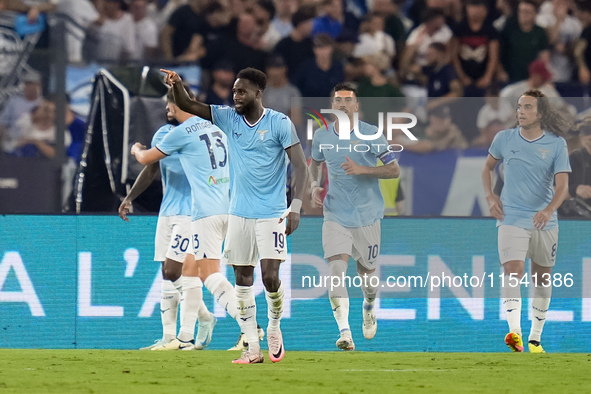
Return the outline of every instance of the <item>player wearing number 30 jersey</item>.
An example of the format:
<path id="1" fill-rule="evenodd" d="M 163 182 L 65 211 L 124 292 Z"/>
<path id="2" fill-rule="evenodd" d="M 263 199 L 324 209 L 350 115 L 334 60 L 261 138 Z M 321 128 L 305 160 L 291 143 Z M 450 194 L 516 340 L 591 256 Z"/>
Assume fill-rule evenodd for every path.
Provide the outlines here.
<path id="1" fill-rule="evenodd" d="M 235 319 L 237 313 L 235 292 L 233 287 L 219 271 L 219 263 L 222 251 L 222 246 L 227 230 L 230 193 L 229 184 L 229 159 L 226 136 L 210 122 L 182 111 L 174 104 L 170 93 L 168 106 L 181 113 L 180 119 L 182 123 L 169 132 L 155 147 L 149 150 L 143 150 L 135 145 L 132 151 L 141 163 L 156 161 L 177 153 L 191 188 L 192 206 L 192 240 L 196 263 L 183 265 L 183 286 L 184 296 L 192 303 L 200 303 L 202 299 L 202 291 L 201 280 L 212 294 L 218 303 Z M 196 322 L 199 318 L 199 325 L 215 326 L 215 318 L 199 315 L 190 308 L 185 311 L 181 308 L 181 330 L 176 340 L 164 346 L 163 350 L 190 349 Z M 198 336 L 196 346 L 206 346 L 211 339 L 211 334 L 202 338 Z"/>

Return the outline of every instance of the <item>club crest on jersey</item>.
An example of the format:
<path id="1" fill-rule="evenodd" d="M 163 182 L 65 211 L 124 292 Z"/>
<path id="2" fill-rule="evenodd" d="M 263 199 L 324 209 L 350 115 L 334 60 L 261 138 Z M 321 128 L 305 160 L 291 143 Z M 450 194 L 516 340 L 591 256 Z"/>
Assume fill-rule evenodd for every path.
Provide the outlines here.
<path id="1" fill-rule="evenodd" d="M 537 149 L 541 152 L 542 158 L 542 159 L 546 159 L 546 154 L 550 152 L 549 150 Z"/>
<path id="2" fill-rule="evenodd" d="M 263 141 L 265 137 L 265 134 L 270 130 L 257 130 L 257 132 L 258 132 L 260 136 L 260 140 Z"/>

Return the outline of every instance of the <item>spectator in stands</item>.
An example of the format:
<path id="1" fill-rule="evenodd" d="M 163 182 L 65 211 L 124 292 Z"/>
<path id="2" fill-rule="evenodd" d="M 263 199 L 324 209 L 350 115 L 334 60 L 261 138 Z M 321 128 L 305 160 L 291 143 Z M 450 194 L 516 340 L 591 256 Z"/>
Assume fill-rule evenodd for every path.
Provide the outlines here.
<path id="1" fill-rule="evenodd" d="M 379 125 L 378 113 L 397 112 L 402 111 L 405 106 L 404 96 L 398 87 L 391 84 L 385 76 L 383 72 L 390 67 L 389 58 L 385 55 L 380 53 L 368 56 L 364 58 L 364 75 L 360 80 L 357 88 L 360 99 L 362 103 L 361 111 L 363 112 L 365 121 L 375 125 Z M 379 99 L 367 100 L 366 98 L 381 98 Z"/>
<path id="2" fill-rule="evenodd" d="M 224 2 L 217 1 L 213 1 L 203 10 L 206 18 L 207 24 L 205 39 L 205 43 L 211 43 L 223 36 L 236 35 L 233 29 L 236 26 L 231 24 L 231 14 L 228 8 L 224 6 Z"/>
<path id="3" fill-rule="evenodd" d="M 576 114 L 576 108 L 568 104 L 561 97 L 560 93 L 556 90 L 551 82 L 552 76 L 545 63 L 541 60 L 536 60 L 529 65 L 529 79 L 506 86 L 500 93 L 501 98 L 515 104 L 518 98 L 527 90 L 536 89 L 540 90 L 545 96 L 549 97 L 551 105 L 559 111 L 566 111 L 572 115 Z"/>
<path id="4" fill-rule="evenodd" d="M 584 120 L 578 127 L 580 141 L 582 148 L 571 153 L 569 157 L 572 169 L 572 172 L 569 178 L 569 188 L 570 196 L 582 198 L 588 205 L 591 205 L 591 117 Z"/>
<path id="5" fill-rule="evenodd" d="M 316 18 L 315 17 L 312 35 L 314 37 L 319 34 L 324 33 L 329 34 L 334 40 L 344 31 L 350 31 L 357 34 L 359 30 L 359 20 L 352 14 L 344 10 L 342 0 L 325 0 L 322 2 L 323 6 L 324 15 Z"/>
<path id="6" fill-rule="evenodd" d="M 40 14 L 53 12 L 57 10 L 57 5 L 55 1 L 39 0 L 41 1 L 13 0 L 5 0 L 2 4 L 2 8 L 0 8 L 0 12 L 3 8 L 6 11 L 13 11 L 27 14 L 27 18 L 29 23 L 36 23 Z"/>
<path id="7" fill-rule="evenodd" d="M 6 151 L 11 150 L 19 135 L 20 131 L 17 127 L 17 121 L 25 114 L 30 113 L 33 108 L 38 107 L 41 103 L 42 99 L 41 78 L 40 74 L 34 71 L 31 71 L 24 76 L 24 85 L 23 94 L 11 97 L 6 103 L 0 115 L 0 147 Z"/>
<path id="8" fill-rule="evenodd" d="M 272 22 L 272 24 L 277 32 L 279 33 L 282 39 L 288 36 L 291 32 L 293 28 L 292 19 L 293 16 L 298 9 L 298 0 L 277 0 L 275 3 L 276 9 L 276 13 L 275 17 Z"/>
<path id="9" fill-rule="evenodd" d="M 427 79 L 427 85 L 428 97 L 434 98 L 443 97 L 462 97 L 463 93 L 463 89 L 454 68 L 449 62 L 445 44 L 438 42 L 434 42 L 429 45 L 427 53 L 427 63 L 420 71 Z"/>
<path id="10" fill-rule="evenodd" d="M 282 57 L 286 63 L 288 75 L 292 81 L 301 63 L 308 59 L 314 58 L 313 44 L 310 35 L 312 31 L 315 14 L 314 8 L 303 6 L 292 16 L 292 23 L 294 27 L 290 34 L 279 42 L 276 46 L 274 51 Z"/>
<path id="11" fill-rule="evenodd" d="M 162 29 L 160 37 L 161 47 L 166 61 L 189 62 L 193 62 L 201 58 L 205 55 L 205 44 L 204 39 L 207 23 L 205 18 L 203 12 L 209 0 L 190 0 L 189 4 L 181 6 L 174 11 L 170 17 L 166 26 Z"/>
<path id="12" fill-rule="evenodd" d="M 275 7 L 272 0 L 259 0 L 253 8 L 253 14 L 255 18 L 261 41 L 262 49 L 268 52 L 272 50 L 282 37 L 273 24 L 271 23 L 275 15 Z"/>
<path id="13" fill-rule="evenodd" d="M 496 7 L 497 11 L 501 14 L 493 23 L 493 25 L 497 31 L 501 32 L 504 28 L 506 24 L 507 20 L 511 19 L 515 12 L 515 0 L 496 0 Z"/>
<path id="14" fill-rule="evenodd" d="M 221 36 L 216 40 L 209 43 L 206 58 L 202 59 L 201 63 L 204 68 L 210 69 L 212 65 L 222 60 L 227 61 L 234 65 L 234 71 L 236 72 L 248 67 L 253 67 L 262 70 L 264 69 L 267 53 L 261 50 L 261 41 L 258 33 L 254 15 L 251 13 L 245 13 L 240 16 L 238 20 L 235 36 Z"/>
<path id="15" fill-rule="evenodd" d="M 505 26 L 501 33 L 500 42 L 501 64 L 498 78 L 502 81 L 507 81 L 513 83 L 527 79 L 528 75 L 528 67 L 530 63 L 539 58 L 547 64 L 549 60 L 548 41 L 546 33 L 543 28 L 535 25 L 536 14 L 538 7 L 535 0 L 520 0 L 518 8 L 517 19 L 510 19 Z"/>
<path id="16" fill-rule="evenodd" d="M 151 61 L 156 59 L 159 54 L 158 31 L 155 22 L 147 16 L 147 0 L 132 0 L 130 3 L 130 13 L 133 17 L 136 43 L 140 61 Z"/>
<path id="17" fill-rule="evenodd" d="M 333 60 L 332 56 L 334 48 L 334 41 L 327 33 L 322 33 L 313 38 L 315 59 L 309 59 L 301 64 L 297 73 L 294 79 L 294 83 L 301 93 L 303 97 L 329 97 L 332 89 L 336 84 L 344 80 L 344 68 L 342 62 Z"/>
<path id="18" fill-rule="evenodd" d="M 60 0 L 57 4 L 57 12 L 68 16 L 71 20 L 65 19 L 65 28 L 66 32 L 65 39 L 69 63 L 83 63 L 83 46 L 86 35 L 86 30 L 99 18 L 99 14 L 94 4 L 89 0 Z"/>
<path id="19" fill-rule="evenodd" d="M 17 126 L 20 131 L 19 137 L 11 154 L 21 157 L 43 157 L 51 159 L 55 156 L 55 143 L 56 139 L 55 116 L 55 104 L 51 101 L 47 99 L 43 99 L 40 105 L 36 107 L 29 113 L 24 114 L 17 122 Z M 69 132 L 66 132 L 65 141 L 66 146 L 70 146 L 71 138 Z"/>
<path id="20" fill-rule="evenodd" d="M 385 25 L 384 32 L 393 38 L 395 45 L 395 52 L 398 54 L 402 54 L 404 50 L 405 41 L 407 33 L 407 29 L 399 13 L 400 5 L 405 2 L 402 0 L 374 0 L 372 11 L 381 14 L 385 17 Z M 409 29 L 412 23 L 410 20 L 406 19 L 409 25 Z"/>
<path id="21" fill-rule="evenodd" d="M 168 0 L 162 1 L 156 0 L 158 1 L 151 1 L 148 5 L 148 16 L 156 23 L 158 31 L 161 32 L 168 22 L 169 19 L 173 12 L 182 5 L 186 4 L 188 0 Z"/>
<path id="22" fill-rule="evenodd" d="M 497 85 L 492 85 L 486 89 L 485 101 L 485 105 L 479 110 L 477 118 L 477 126 L 481 134 L 470 143 L 471 147 L 489 148 L 494 137 L 499 131 L 509 128 L 516 123 L 514 107 L 509 100 L 499 98 L 499 89 Z"/>
<path id="23" fill-rule="evenodd" d="M 554 82 L 568 82 L 572 80 L 574 69 L 574 64 L 572 55 L 575 44 L 582 32 L 582 26 L 580 21 L 575 17 L 569 14 L 570 9 L 573 4 L 572 0 L 553 0 L 544 2 L 536 19 L 537 24 L 546 29 L 550 46 L 550 59 L 549 68 L 552 73 Z"/>
<path id="24" fill-rule="evenodd" d="M 401 59 L 400 66 L 400 74 L 408 80 L 414 80 L 415 77 L 411 71 L 417 65 L 422 67 L 427 65 L 427 53 L 430 43 L 437 42 L 447 45 L 453 35 L 451 30 L 445 23 L 444 15 L 442 10 L 438 8 L 428 8 L 424 14 L 423 23 L 411 32 L 406 42 L 406 47 Z"/>
<path id="25" fill-rule="evenodd" d="M 230 62 L 221 60 L 214 65 L 212 71 L 212 77 L 213 81 L 209 89 L 199 97 L 200 102 L 205 102 L 212 105 L 223 105 L 232 106 L 234 105 L 233 101 L 232 88 L 234 83 L 235 77 L 234 67 Z"/>
<path id="26" fill-rule="evenodd" d="M 395 44 L 393 38 L 384 32 L 385 24 L 385 18 L 380 13 L 372 12 L 366 16 L 366 18 L 361 28 L 363 31 L 359 36 L 359 41 L 356 45 L 353 52 L 353 57 L 362 57 L 374 54 L 382 54 L 388 57 L 388 64 L 392 64 L 392 61 L 395 55 Z"/>
<path id="27" fill-rule="evenodd" d="M 485 88 L 491 84 L 498 66 L 499 58 L 499 35 L 488 19 L 488 12 L 486 0 L 469 0 L 466 6 L 466 18 L 454 30 L 454 37 L 452 41 L 452 59 L 457 75 L 465 90 L 465 96 L 483 96 Z"/>
<path id="28" fill-rule="evenodd" d="M 589 1 L 579 2 L 579 18 L 581 21 L 584 29 L 575 47 L 575 57 L 578 70 L 578 74 L 579 80 L 583 85 L 587 85 L 591 83 L 591 8 L 591 4 Z"/>
<path id="29" fill-rule="evenodd" d="M 96 43 L 96 47 L 91 52 L 97 61 L 111 63 L 124 63 L 135 59 L 139 56 L 136 43 L 133 19 L 129 13 L 125 11 L 127 6 L 124 0 L 104 0 L 98 9 L 100 16 L 90 27 L 88 33 L 93 38 L 90 40 Z"/>
<path id="30" fill-rule="evenodd" d="M 441 106 L 429 112 L 429 123 L 425 131 L 426 139 L 418 141 L 411 141 L 403 137 L 396 138 L 396 142 L 402 144 L 405 150 L 418 153 L 427 153 L 449 149 L 464 149 L 468 147 L 468 144 L 458 127 L 452 123 L 450 111 L 449 107 L 445 106 Z"/>
<path id="31" fill-rule="evenodd" d="M 299 91 L 294 85 L 290 84 L 287 75 L 287 67 L 283 59 L 278 55 L 272 55 L 268 60 L 266 69 L 267 79 L 267 86 L 263 94 L 263 104 L 267 107 L 288 115 L 295 126 L 299 129 L 302 125 L 302 110 L 301 95 Z"/>

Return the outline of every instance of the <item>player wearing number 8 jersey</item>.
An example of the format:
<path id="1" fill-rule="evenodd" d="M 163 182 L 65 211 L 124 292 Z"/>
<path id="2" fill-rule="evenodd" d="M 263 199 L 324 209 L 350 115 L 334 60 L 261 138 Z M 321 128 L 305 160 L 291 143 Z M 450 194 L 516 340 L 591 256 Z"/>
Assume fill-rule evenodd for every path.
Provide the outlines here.
<path id="1" fill-rule="evenodd" d="M 363 333 L 366 339 L 374 338 L 377 328 L 377 322 L 373 307 L 377 292 L 379 280 L 375 273 L 381 238 L 380 221 L 384 213 L 384 203 L 379 184 L 379 178 L 398 178 L 400 171 L 394 153 L 388 150 L 388 143 L 383 135 L 372 141 L 360 140 L 352 134 L 352 128 L 343 129 L 339 122 L 334 122 L 314 132 L 310 169 L 313 204 L 323 205 L 324 221 L 322 232 L 322 239 L 325 257 L 329 262 L 330 276 L 340 278 L 345 276 L 350 256 L 357 262 L 357 273 L 366 279 L 361 282 L 364 296 L 363 311 Z M 344 350 L 355 350 L 348 319 L 349 303 L 347 288 L 343 285 L 337 288 L 329 288 L 329 297 L 340 334 L 335 346 Z M 333 109 L 345 112 L 349 120 L 349 124 L 353 126 L 354 115 L 359 109 L 356 90 L 346 84 L 339 84 L 334 87 L 331 100 Z M 329 190 L 323 203 L 319 197 L 323 189 L 317 185 L 321 176 L 322 163 L 326 163 L 328 170 Z M 370 136 L 377 133 L 377 127 L 360 121 L 358 129 L 361 134 Z M 350 140 L 341 140 L 341 133 L 351 133 Z M 376 167 L 378 159 L 385 165 Z M 362 146 L 363 141 L 369 143 Z"/>
<path id="2" fill-rule="evenodd" d="M 287 251 L 286 237 L 298 227 L 301 204 L 301 198 L 307 178 L 305 157 L 292 123 L 286 115 L 263 107 L 262 97 L 266 84 L 266 75 L 259 70 L 248 68 L 239 72 L 233 87 L 234 108 L 210 105 L 190 100 L 182 88 L 181 80 L 177 73 L 166 70 L 168 83 L 172 85 L 176 103 L 181 109 L 212 121 L 227 135 L 231 158 L 230 165 L 231 189 L 230 214 L 223 260 L 234 267 L 239 314 L 238 321 L 250 347 L 232 363 L 243 364 L 261 363 L 264 359 L 260 347 L 256 322 L 256 305 L 253 291 L 254 269 L 260 258 L 262 277 L 267 299 L 269 320 L 268 331 L 269 356 L 272 362 L 280 361 L 285 353 L 280 325 L 283 308 L 284 289 L 279 277 L 280 264 L 286 259 Z M 287 210 L 286 191 L 286 169 L 288 157 L 295 170 L 295 197 Z"/>
<path id="3" fill-rule="evenodd" d="M 506 312 L 510 332 L 505 336 L 505 342 L 513 351 L 520 352 L 524 351 L 521 329 L 521 279 L 524 274 L 526 258 L 531 258 L 531 277 L 534 281 L 534 297 L 532 301 L 533 317 L 528 346 L 531 353 L 542 353 L 541 336 L 551 298 L 552 282 L 549 278 L 555 264 L 558 238 L 558 227 L 556 211 L 568 194 L 568 174 L 571 170 L 565 141 L 560 134 L 566 123 L 551 108 L 548 98 L 538 90 L 529 90 L 520 97 L 517 104 L 517 114 L 519 127 L 502 131 L 494 137 L 482 174 L 483 183 L 491 215 L 497 219 L 498 233 L 498 250 L 505 277 L 501 291 L 503 306 Z M 501 159 L 504 164 L 504 184 L 500 198 L 492 192 L 491 173 Z"/>
<path id="4" fill-rule="evenodd" d="M 169 344 L 163 346 L 162 350 L 168 350 L 190 348 L 193 338 L 195 325 L 198 318 L 200 327 L 209 328 L 199 331 L 204 333 L 203 337 L 198 336 L 196 346 L 206 346 L 211 339 L 211 332 L 217 320 L 211 315 L 197 315 L 191 305 L 202 302 L 201 280 L 220 305 L 235 319 L 237 313 L 235 292 L 233 287 L 219 271 L 219 262 L 221 257 L 222 245 L 227 229 L 229 198 L 230 198 L 227 142 L 224 134 L 210 122 L 179 110 L 173 102 L 172 93 L 168 93 L 168 107 L 177 113 L 182 123 L 169 132 L 153 149 L 144 150 L 136 144 L 131 150 L 141 164 L 155 162 L 173 154 L 178 155 L 182 167 L 190 184 L 192 201 L 192 246 L 196 263 L 183 265 L 183 291 L 189 307 L 185 310 L 181 309 L 181 328 L 178 338 Z"/>

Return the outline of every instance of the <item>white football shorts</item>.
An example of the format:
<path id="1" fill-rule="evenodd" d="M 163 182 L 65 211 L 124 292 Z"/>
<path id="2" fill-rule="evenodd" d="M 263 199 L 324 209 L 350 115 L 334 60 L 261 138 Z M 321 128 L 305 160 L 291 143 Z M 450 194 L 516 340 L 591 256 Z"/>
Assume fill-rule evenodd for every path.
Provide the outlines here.
<path id="1" fill-rule="evenodd" d="M 221 215 L 215 215 L 196 220 L 191 223 L 191 227 L 193 236 L 193 248 L 196 261 L 206 258 L 209 259 L 220 259 L 222 255 L 222 249 L 224 240 L 226 236 L 228 225 L 228 215 L 225 214 Z"/>
<path id="2" fill-rule="evenodd" d="M 553 267 L 555 264 L 557 248 L 558 234 L 558 228 L 548 230 L 526 229 L 509 225 L 502 225 L 498 227 L 498 248 L 501 264 L 515 260 L 524 261 L 530 257 L 534 263 L 543 267 Z"/>
<path id="3" fill-rule="evenodd" d="M 191 231 L 191 216 L 175 216 L 159 217 L 158 219 L 155 240 L 155 253 L 154 260 L 163 262 L 167 258 L 183 264 L 187 253 L 193 253 L 193 249 Z"/>
<path id="4" fill-rule="evenodd" d="M 279 218 L 257 219 L 245 218 L 229 214 L 228 228 L 222 262 L 229 265 L 246 266 L 257 266 L 259 259 L 273 259 L 285 261 L 287 254 L 286 220 L 279 224 Z"/>
<path id="5" fill-rule="evenodd" d="M 375 270 L 381 244 L 381 221 L 379 220 L 370 225 L 356 228 L 344 227 L 338 223 L 330 221 L 324 221 L 322 232 L 322 236 L 324 252 L 324 258 L 327 259 L 333 256 L 341 254 L 346 254 L 351 256 L 364 267 L 368 270 Z"/>

